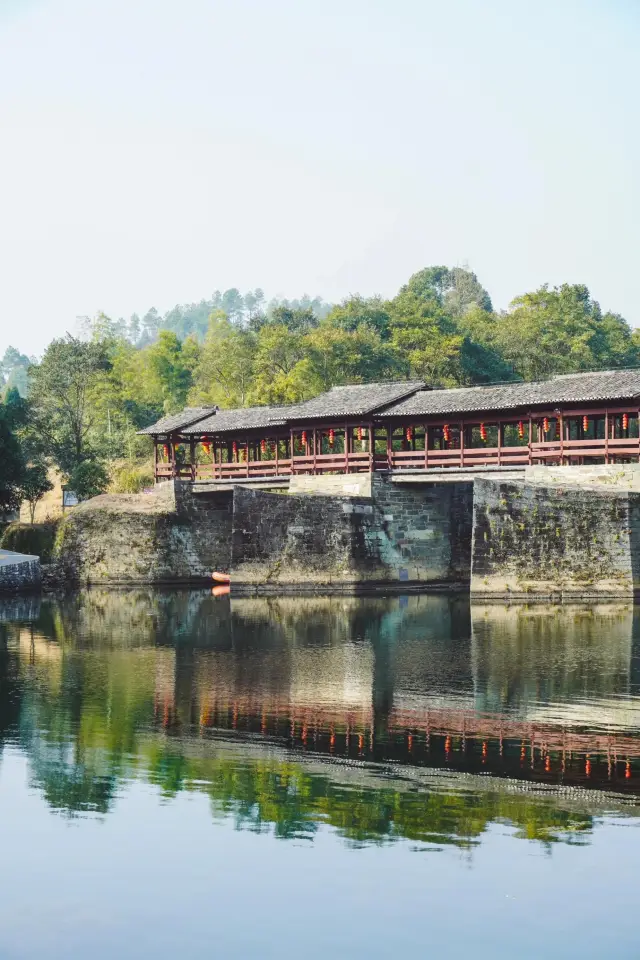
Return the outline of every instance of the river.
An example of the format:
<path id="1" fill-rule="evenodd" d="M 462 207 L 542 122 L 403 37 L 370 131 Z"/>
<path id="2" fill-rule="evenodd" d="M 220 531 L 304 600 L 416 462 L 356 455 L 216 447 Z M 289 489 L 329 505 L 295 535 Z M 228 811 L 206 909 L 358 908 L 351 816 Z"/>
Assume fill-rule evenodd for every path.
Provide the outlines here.
<path id="1" fill-rule="evenodd" d="M 214 598 L 209 591 L 93 590 L 57 599 L 22 598 L 0 602 L 0 958 L 170 958 L 209 955 L 222 958 L 440 958 L 637 957 L 637 874 L 640 857 L 640 609 L 624 603 L 545 605 L 480 605 L 460 596 Z"/>

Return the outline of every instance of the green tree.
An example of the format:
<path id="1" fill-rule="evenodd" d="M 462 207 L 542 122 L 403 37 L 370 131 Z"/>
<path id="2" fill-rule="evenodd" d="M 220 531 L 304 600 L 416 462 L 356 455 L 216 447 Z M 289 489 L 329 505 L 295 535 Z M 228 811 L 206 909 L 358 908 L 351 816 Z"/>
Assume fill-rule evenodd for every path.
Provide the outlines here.
<path id="1" fill-rule="evenodd" d="M 382 337 L 375 327 L 365 322 L 355 326 L 351 329 L 343 327 L 333 314 L 307 335 L 304 346 L 308 357 L 309 385 L 316 392 L 329 389 L 333 386 L 353 382 L 367 382 L 388 379 L 401 375 L 403 368 L 394 345 Z"/>
<path id="2" fill-rule="evenodd" d="M 232 323 L 223 311 L 219 310 L 211 314 L 207 335 L 193 377 L 193 385 L 189 402 L 215 404 L 225 407 L 245 406 L 251 389 L 253 376 L 253 363 L 256 346 L 256 335 L 251 331 L 245 330 Z"/>
<path id="3" fill-rule="evenodd" d="M 285 403 L 296 402 L 308 398 L 316 393 L 311 379 L 304 332 L 290 328 L 283 323 L 268 323 L 259 331 L 253 368 L 254 376 L 251 398 L 256 403 Z"/>
<path id="4" fill-rule="evenodd" d="M 500 353 L 519 375 L 528 380 L 539 379 L 555 373 L 565 373 L 582 370 L 624 367 L 639 363 L 640 355 L 630 327 L 623 318 L 611 313 L 602 314 L 599 304 L 592 299 L 587 286 L 565 284 L 550 290 L 546 285 L 531 293 L 524 294 L 513 301 L 510 310 L 498 318 L 493 339 Z"/>
<path id="5" fill-rule="evenodd" d="M 46 493 L 53 489 L 53 484 L 50 479 L 47 465 L 43 458 L 26 466 L 20 482 L 20 490 L 21 498 L 29 504 L 30 522 L 34 523 L 37 504 Z"/>
<path id="6" fill-rule="evenodd" d="M 16 348 L 8 346 L 0 363 L 0 384 L 4 385 L 4 389 L 8 390 L 13 388 L 17 389 L 22 397 L 26 397 L 28 390 L 28 369 L 32 362 L 29 357 L 19 352 Z"/>
<path id="7" fill-rule="evenodd" d="M 193 374 L 199 358 L 200 349 L 193 337 L 181 342 L 175 333 L 162 329 L 155 344 L 148 348 L 147 356 L 150 369 L 156 380 L 162 397 L 164 412 L 169 413 L 176 412 L 185 406 L 188 394 L 193 384 Z"/>
<path id="8" fill-rule="evenodd" d="M 391 320 L 388 308 L 380 297 L 365 298 L 358 296 L 352 296 L 333 307 L 327 318 L 328 322 L 349 332 L 353 332 L 365 326 L 371 328 L 384 340 L 390 338 L 390 328 Z"/>
<path id="9" fill-rule="evenodd" d="M 111 363 L 105 343 L 95 340 L 84 342 L 67 334 L 67 338 L 53 340 L 47 349 L 41 363 L 30 368 L 31 388 L 30 399 L 33 412 L 34 429 L 39 431 L 45 451 L 66 475 L 81 463 L 95 456 L 95 447 L 92 443 L 92 430 L 95 425 L 96 412 L 92 402 L 92 396 L 100 379 L 111 369 Z"/>
<path id="10" fill-rule="evenodd" d="M 405 287 L 390 304 L 392 342 L 410 375 L 424 379 L 430 386 L 453 386 L 460 382 L 460 355 L 464 337 L 457 330 L 451 318 L 447 314 L 436 296 L 422 296 Z"/>
<path id="11" fill-rule="evenodd" d="M 76 465 L 69 475 L 68 484 L 69 488 L 75 492 L 79 500 L 85 500 L 103 493 L 107 489 L 109 482 L 109 475 L 104 465 L 98 459 L 85 460 Z"/>
<path id="12" fill-rule="evenodd" d="M 23 454 L 18 437 L 18 431 L 25 423 L 25 403 L 20 397 L 16 389 L 10 389 L 3 403 L 0 400 L 0 511 L 18 509 L 22 498 L 21 487 L 24 478 L 25 464 Z"/>

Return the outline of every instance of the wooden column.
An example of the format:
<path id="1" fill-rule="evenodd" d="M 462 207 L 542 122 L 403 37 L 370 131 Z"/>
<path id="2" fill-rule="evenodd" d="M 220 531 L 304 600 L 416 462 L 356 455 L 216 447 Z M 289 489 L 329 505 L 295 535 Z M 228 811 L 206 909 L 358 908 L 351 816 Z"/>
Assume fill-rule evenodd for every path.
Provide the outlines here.
<path id="1" fill-rule="evenodd" d="M 464 468 L 464 424 L 462 421 L 459 425 L 460 447 L 460 466 Z"/>
<path id="2" fill-rule="evenodd" d="M 528 442 L 528 457 L 529 465 L 532 465 L 532 435 L 533 427 L 532 418 L 530 414 L 529 417 Z"/>
<path id="3" fill-rule="evenodd" d="M 387 465 L 388 469 L 392 469 L 392 461 L 393 449 L 392 445 L 393 427 L 392 425 L 388 425 L 386 429 L 387 429 Z"/>
<path id="4" fill-rule="evenodd" d="M 564 465 L 564 438 L 565 428 L 563 412 L 562 411 L 558 414 L 558 418 L 560 426 L 560 461 L 561 465 Z"/>
<path id="5" fill-rule="evenodd" d="M 158 443 L 157 438 L 154 438 L 154 476 L 155 482 L 157 482 L 158 476 Z"/>
<path id="6" fill-rule="evenodd" d="M 374 427 L 371 422 L 368 427 L 369 439 L 369 466 L 370 472 L 373 472 L 374 458 L 374 448 L 375 444 L 374 431 Z"/>
<path id="7" fill-rule="evenodd" d="M 344 429 L 344 446 L 345 468 L 345 473 L 348 474 L 349 472 L 349 445 L 349 429 L 347 424 L 345 424 Z"/>
<path id="8" fill-rule="evenodd" d="M 279 474 L 279 438 L 276 434 L 275 443 L 275 473 L 277 477 Z"/>
<path id="9" fill-rule="evenodd" d="M 196 469 L 195 454 L 196 444 L 193 438 L 190 441 L 190 451 L 191 473 L 191 477 L 192 481 L 196 481 Z"/>
<path id="10" fill-rule="evenodd" d="M 502 424 L 499 420 L 497 424 L 498 446 L 498 465 L 500 466 L 502 463 Z"/>
<path id="11" fill-rule="evenodd" d="M 317 435 L 317 429 L 318 428 L 314 427 L 312 432 L 313 454 L 313 465 L 312 470 L 314 476 L 317 470 L 317 444 L 318 440 Z"/>
<path id="12" fill-rule="evenodd" d="M 291 472 L 292 475 L 295 472 L 294 467 L 294 436 L 293 429 L 290 429 L 290 450 Z"/>
<path id="13" fill-rule="evenodd" d="M 608 409 L 605 409 L 605 464 L 609 464 L 609 413 Z"/>

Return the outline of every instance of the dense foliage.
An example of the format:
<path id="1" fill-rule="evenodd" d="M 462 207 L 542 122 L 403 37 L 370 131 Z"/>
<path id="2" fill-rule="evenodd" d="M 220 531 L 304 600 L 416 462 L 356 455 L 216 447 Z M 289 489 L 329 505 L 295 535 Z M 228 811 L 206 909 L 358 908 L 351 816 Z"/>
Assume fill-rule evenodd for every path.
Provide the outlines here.
<path id="1" fill-rule="evenodd" d="M 333 307 L 318 298 L 267 303 L 260 288 L 243 295 L 235 288 L 195 304 L 174 307 L 162 317 L 153 307 L 144 316 L 115 321 L 103 315 L 84 322 L 81 335 L 53 340 L 38 364 L 9 347 L 0 365 L 0 382 L 28 396 L 30 450 L 22 453 L 23 465 L 37 466 L 31 479 L 40 479 L 42 458 L 60 470 L 66 480 L 82 484 L 86 495 L 104 488 L 108 478 L 103 465 L 126 457 L 132 464 L 148 454 L 148 441 L 136 435 L 139 428 L 188 404 L 217 404 L 223 407 L 302 401 L 336 384 L 411 377 L 423 378 L 433 386 L 471 385 L 514 379 L 536 379 L 560 372 L 633 366 L 640 363 L 640 337 L 619 314 L 603 311 L 584 285 L 545 286 L 516 298 L 507 311 L 494 311 L 490 296 L 471 271 L 438 265 L 416 272 L 392 299 L 352 296 Z M 0 477 L 0 493 L 6 505 L 15 500 L 19 481 L 11 446 L 13 413 L 0 408 L 0 443 L 7 452 Z"/>

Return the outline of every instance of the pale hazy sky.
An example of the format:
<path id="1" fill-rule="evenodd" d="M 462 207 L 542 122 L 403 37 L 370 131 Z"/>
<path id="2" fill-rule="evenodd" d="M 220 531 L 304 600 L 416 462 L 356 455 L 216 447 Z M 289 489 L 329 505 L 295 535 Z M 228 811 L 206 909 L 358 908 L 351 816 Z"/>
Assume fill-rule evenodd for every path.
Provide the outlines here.
<path id="1" fill-rule="evenodd" d="M 318 294 L 332 301 L 355 292 L 392 295 L 411 273 L 429 264 L 469 264 L 501 308 L 515 295 L 542 283 L 585 282 L 602 304 L 640 326 L 640 303 L 636 290 L 640 196 L 637 171 L 640 149 L 640 2 L 634 0 L 212 0 L 0 0 L 0 229 L 1 285 L 0 352 L 10 343 L 27 353 L 39 353 L 51 338 L 75 327 L 77 317 L 102 310 L 115 317 L 202 299 L 218 288 L 262 286 L 268 295 Z"/>

